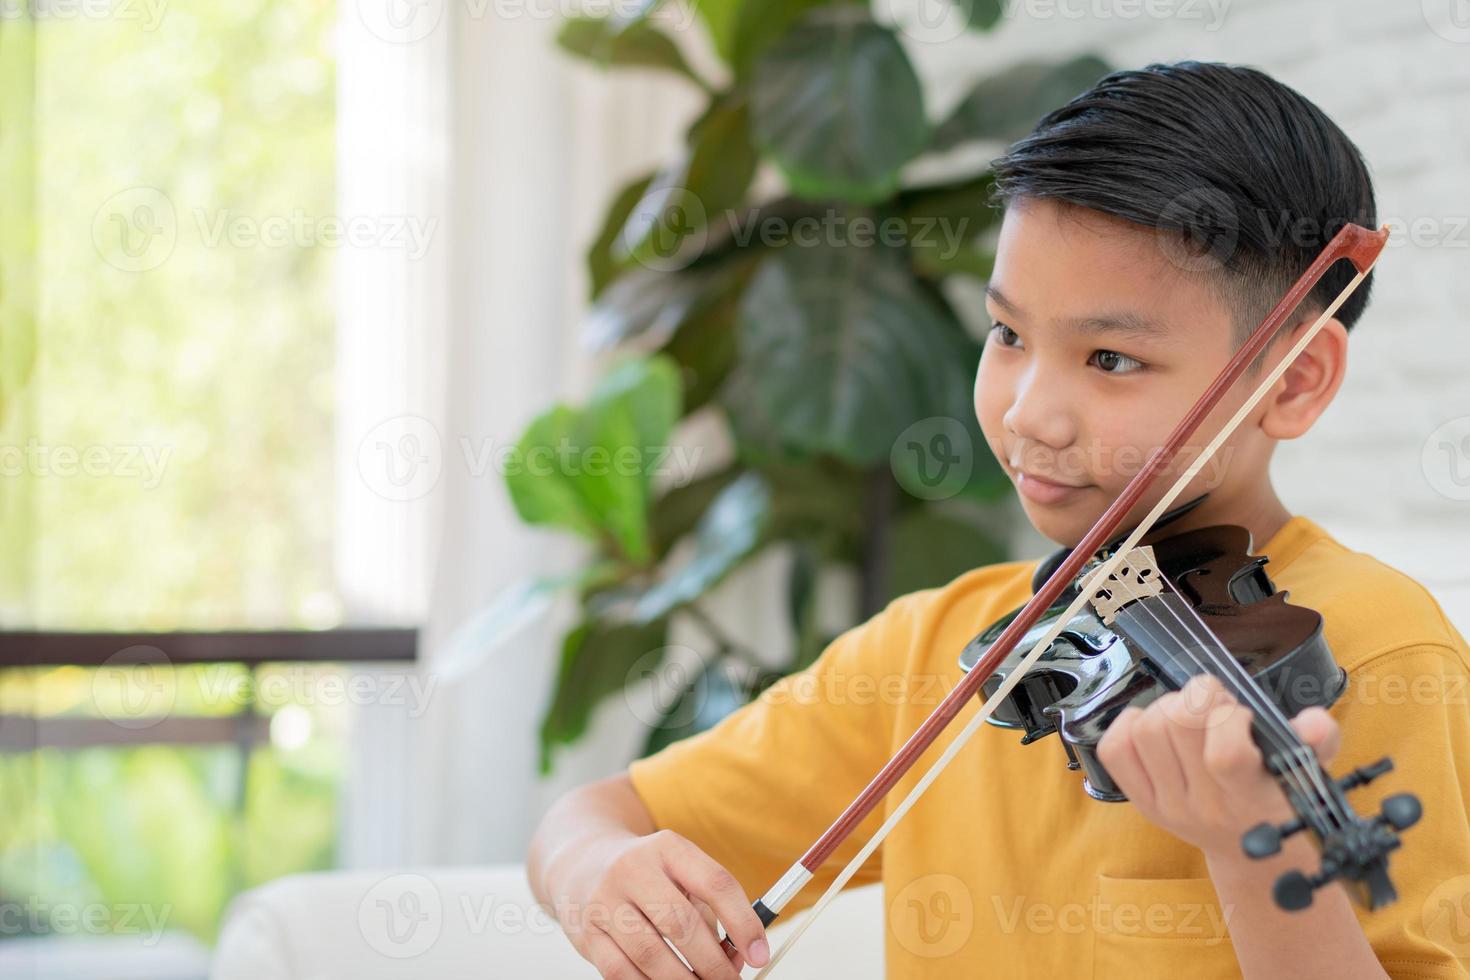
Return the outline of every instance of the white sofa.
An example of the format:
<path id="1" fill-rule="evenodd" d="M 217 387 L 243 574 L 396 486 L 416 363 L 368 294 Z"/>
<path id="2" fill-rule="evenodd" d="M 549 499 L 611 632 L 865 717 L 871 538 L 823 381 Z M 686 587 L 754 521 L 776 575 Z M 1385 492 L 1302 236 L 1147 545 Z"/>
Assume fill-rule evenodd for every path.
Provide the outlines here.
<path id="1" fill-rule="evenodd" d="M 402 872 L 339 872 L 290 876 L 241 895 L 231 907 L 211 965 L 211 980 L 470 980 L 549 980 L 596 977 L 596 971 L 580 958 L 532 896 L 521 865 L 431 869 Z M 879 885 L 849 891 L 832 904 L 782 963 L 777 975 L 788 978 L 876 978 L 882 975 L 883 904 Z M 776 923 L 771 936 L 774 949 L 798 919 Z"/>

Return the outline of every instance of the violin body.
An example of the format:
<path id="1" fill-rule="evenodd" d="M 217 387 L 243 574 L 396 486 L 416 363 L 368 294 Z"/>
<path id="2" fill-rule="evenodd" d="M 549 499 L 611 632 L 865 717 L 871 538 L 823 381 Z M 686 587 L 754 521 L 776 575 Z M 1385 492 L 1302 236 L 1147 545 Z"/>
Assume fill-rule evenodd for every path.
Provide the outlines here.
<path id="1" fill-rule="evenodd" d="M 1023 745 L 1057 732 L 1066 751 L 1069 767 L 1083 771 L 1085 791 L 1098 800 L 1122 801 L 1126 798 L 1098 759 L 1097 746 L 1110 723 L 1128 706 L 1144 707 L 1165 692 L 1180 689 L 1211 660 L 1203 654 L 1204 628 L 1191 629 L 1200 622 L 1289 718 L 1307 706 L 1332 704 L 1345 688 L 1346 678 L 1324 641 L 1321 616 L 1313 610 L 1287 603 L 1287 592 L 1278 592 L 1264 570 L 1268 558 L 1250 555 L 1250 532 L 1235 526 L 1213 526 L 1174 535 L 1151 544 L 1158 569 L 1175 588 L 1159 595 L 1130 603 L 1106 621 L 1091 605 L 1075 616 L 995 710 L 988 723 L 1023 732 Z M 981 687 L 980 698 L 989 699 L 1063 613 L 1076 594 L 1075 585 L 1062 594 Z M 968 673 L 1017 615 L 1018 609 L 982 631 L 962 652 L 959 664 Z M 1273 760 L 1264 744 L 1268 768 Z"/>

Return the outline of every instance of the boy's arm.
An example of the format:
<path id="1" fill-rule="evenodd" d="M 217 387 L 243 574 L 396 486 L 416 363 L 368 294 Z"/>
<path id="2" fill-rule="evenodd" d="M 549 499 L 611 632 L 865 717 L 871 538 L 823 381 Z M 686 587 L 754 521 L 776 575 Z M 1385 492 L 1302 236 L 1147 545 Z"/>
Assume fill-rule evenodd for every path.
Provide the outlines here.
<path id="1" fill-rule="evenodd" d="M 1441 895 L 1465 895 L 1470 910 L 1470 829 L 1463 816 L 1470 811 L 1470 685 L 1462 652 L 1449 646 L 1429 645 L 1389 651 L 1351 670 L 1347 692 L 1331 710 L 1306 709 L 1291 723 L 1326 764 L 1341 744 L 1348 765 L 1363 765 L 1388 755 L 1396 771 L 1369 790 L 1359 790 L 1353 803 L 1360 813 L 1374 813 L 1382 795 L 1407 789 L 1422 797 L 1425 815 L 1389 859 L 1400 901 L 1371 912 L 1354 907 L 1341 885 L 1319 888 L 1309 909 L 1290 913 L 1277 909 L 1271 895 L 1275 878 L 1288 869 L 1315 870 L 1322 859 L 1306 833 L 1287 838 L 1282 853 L 1262 862 L 1245 858 L 1239 844 L 1243 832 L 1263 819 L 1280 824 L 1293 815 L 1250 736 L 1251 718 L 1212 679 L 1198 678 L 1182 691 L 1159 699 L 1144 710 L 1128 709 L 1113 722 L 1099 746 L 1100 758 L 1144 817 L 1203 851 L 1245 978 L 1332 977 L 1470 978 L 1470 943 L 1460 938 L 1461 921 L 1438 914 Z"/>
<path id="2" fill-rule="evenodd" d="M 553 910 L 575 948 L 607 978 L 687 978 L 690 974 L 668 946 L 672 943 L 702 978 L 737 980 L 742 961 L 728 959 L 720 947 L 716 921 L 722 923 L 747 962 L 761 967 L 770 955 L 764 930 L 743 890 L 731 874 L 687 840 L 669 831 L 659 831 L 626 775 L 620 775 L 573 790 L 554 805 L 538 827 L 528 855 L 528 874 L 535 896 Z"/>
<path id="3" fill-rule="evenodd" d="M 701 977 L 733 978 L 744 962 L 762 966 L 770 953 L 749 896 L 770 884 L 789 866 L 795 848 L 817 836 L 846 801 L 859 792 L 892 751 L 895 706 L 911 696 L 910 656 L 919 622 L 918 596 L 896 600 L 877 616 L 837 637 L 811 667 L 783 679 L 712 728 L 632 764 L 629 773 L 576 790 L 553 806 L 537 830 L 529 863 L 533 889 L 553 909 L 578 950 L 608 976 L 689 977 L 658 935 L 668 936 Z M 840 867 L 882 819 L 876 815 L 829 863 Z M 716 920 L 723 924 L 742 955 L 732 966 L 717 944 Z M 813 892 L 836 873 L 830 867 L 813 881 Z M 870 860 L 865 876 L 876 881 L 878 866 Z M 923 697 L 939 697 L 925 684 Z"/>

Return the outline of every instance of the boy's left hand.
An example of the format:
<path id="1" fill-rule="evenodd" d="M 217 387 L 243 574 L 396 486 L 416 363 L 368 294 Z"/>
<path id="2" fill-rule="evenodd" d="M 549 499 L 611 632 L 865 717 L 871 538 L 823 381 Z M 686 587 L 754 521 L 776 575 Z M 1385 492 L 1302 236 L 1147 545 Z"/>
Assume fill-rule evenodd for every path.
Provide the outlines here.
<path id="1" fill-rule="evenodd" d="M 1263 820 L 1281 824 L 1294 814 L 1275 778 L 1264 768 L 1262 754 L 1251 738 L 1252 712 L 1238 703 L 1213 676 L 1195 676 L 1182 690 L 1164 695 L 1144 709 L 1129 707 L 1112 722 L 1098 746 L 1099 759 L 1136 807 L 1150 821 L 1204 852 L 1211 861 L 1245 861 L 1240 841 L 1246 831 Z M 1325 709 L 1314 707 L 1301 711 L 1290 724 L 1325 765 L 1337 751 L 1340 729 Z"/>

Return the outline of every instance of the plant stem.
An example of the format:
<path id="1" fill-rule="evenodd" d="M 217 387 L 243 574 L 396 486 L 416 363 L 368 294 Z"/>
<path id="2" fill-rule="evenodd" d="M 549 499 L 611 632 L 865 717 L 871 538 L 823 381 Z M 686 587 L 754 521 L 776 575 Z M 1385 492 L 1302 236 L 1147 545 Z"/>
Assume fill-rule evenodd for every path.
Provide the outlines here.
<path id="1" fill-rule="evenodd" d="M 761 670 L 768 669 L 749 648 L 737 643 L 710 617 L 708 613 L 695 603 L 692 602 L 683 607 L 716 644 L 720 655 L 732 655 L 751 667 Z"/>

